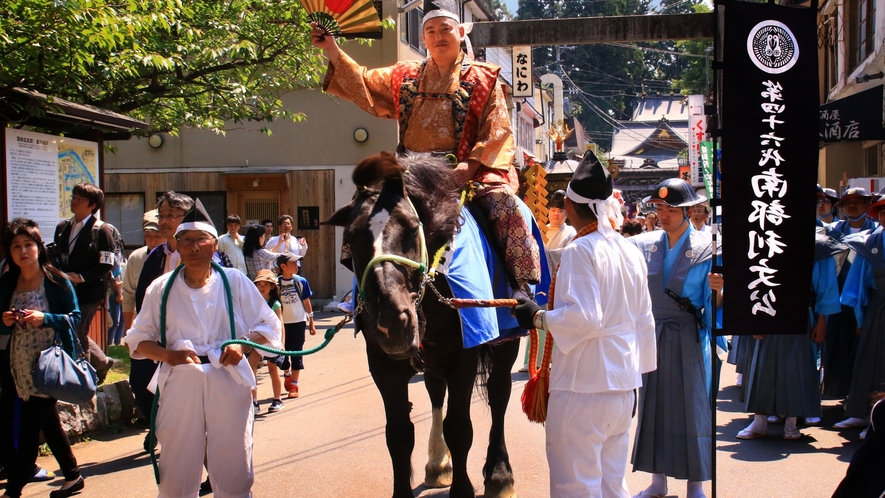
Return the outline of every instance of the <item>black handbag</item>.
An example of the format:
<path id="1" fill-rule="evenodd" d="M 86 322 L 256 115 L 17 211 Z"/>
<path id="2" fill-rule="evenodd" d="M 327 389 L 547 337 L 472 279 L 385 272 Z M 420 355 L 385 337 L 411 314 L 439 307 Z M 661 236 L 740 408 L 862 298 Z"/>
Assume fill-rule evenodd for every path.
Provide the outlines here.
<path id="1" fill-rule="evenodd" d="M 81 404 L 89 401 L 95 396 L 97 381 L 96 371 L 86 359 L 81 346 L 70 316 L 64 317 L 73 333 L 75 353 L 76 357 L 72 358 L 62 347 L 61 336 L 58 330 L 55 331 L 55 336 L 53 345 L 41 352 L 36 361 L 32 373 L 33 384 L 39 391 L 57 400 L 75 404 Z"/>

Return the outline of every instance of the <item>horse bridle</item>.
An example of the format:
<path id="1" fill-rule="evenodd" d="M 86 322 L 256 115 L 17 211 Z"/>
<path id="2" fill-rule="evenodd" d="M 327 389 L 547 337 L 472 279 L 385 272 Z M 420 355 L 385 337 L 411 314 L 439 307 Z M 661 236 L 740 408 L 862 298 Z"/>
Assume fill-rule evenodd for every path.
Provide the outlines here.
<path id="1" fill-rule="evenodd" d="M 379 264 L 385 262 L 390 262 L 415 269 L 421 272 L 422 276 L 419 293 L 415 303 L 416 310 L 423 297 L 424 291 L 429 274 L 427 265 L 428 257 L 423 223 L 420 219 L 417 210 L 408 195 L 406 193 L 405 197 L 416 216 L 419 223 L 418 236 L 420 248 L 420 261 L 416 261 L 405 257 L 393 254 L 383 254 L 376 257 L 369 261 L 364 270 L 357 288 L 357 305 L 353 313 L 357 315 L 366 308 L 366 281 L 371 271 Z M 359 187 L 363 193 L 369 190 L 365 187 Z"/>
<path id="2" fill-rule="evenodd" d="M 432 283 L 436 276 L 436 269 L 440 262 L 446 247 L 444 244 L 435 254 L 434 259 L 430 267 L 427 266 L 428 256 L 424 226 L 419 214 L 407 192 L 405 197 L 419 221 L 419 237 L 421 261 L 416 261 L 402 256 L 391 254 L 383 254 L 372 259 L 366 266 L 357 287 L 357 301 L 353 315 L 357 315 L 366 308 L 366 296 L 365 289 L 366 281 L 371 270 L 380 263 L 389 262 L 409 267 L 420 271 L 422 275 L 418 296 L 414 302 L 416 310 L 424 296 L 426 287 L 429 286 L 442 302 L 446 303 L 447 299 L 442 296 Z M 463 191 L 459 203 L 459 209 L 465 203 L 467 191 Z M 361 192 L 368 192 L 368 188 L 361 186 L 359 188 Z"/>

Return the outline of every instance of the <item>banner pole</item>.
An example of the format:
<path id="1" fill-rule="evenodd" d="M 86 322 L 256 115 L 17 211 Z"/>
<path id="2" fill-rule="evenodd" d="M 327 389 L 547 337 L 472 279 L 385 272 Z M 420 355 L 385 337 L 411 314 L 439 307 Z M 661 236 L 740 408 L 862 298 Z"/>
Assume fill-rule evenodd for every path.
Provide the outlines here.
<path id="1" fill-rule="evenodd" d="M 711 67 L 714 73 L 711 104 L 712 112 L 714 119 L 708 119 L 708 133 L 715 130 L 711 135 L 711 167 L 710 184 L 713 263 L 712 268 L 714 273 L 721 273 L 721 262 L 718 258 L 718 238 L 721 219 L 719 215 L 720 199 L 719 152 L 722 133 L 722 108 L 720 98 L 721 87 L 723 83 L 722 72 L 723 49 L 722 44 L 725 5 L 723 0 L 714 0 L 714 32 L 713 55 Z M 711 442 L 711 498 L 717 498 L 717 414 L 719 383 L 719 374 L 716 361 L 718 357 L 716 339 L 719 329 L 717 322 L 717 304 L 718 292 L 711 292 L 712 315 L 710 344 L 711 350 L 712 395 L 711 410 L 712 429 Z M 710 121 L 714 121 L 714 128 L 709 127 Z"/>

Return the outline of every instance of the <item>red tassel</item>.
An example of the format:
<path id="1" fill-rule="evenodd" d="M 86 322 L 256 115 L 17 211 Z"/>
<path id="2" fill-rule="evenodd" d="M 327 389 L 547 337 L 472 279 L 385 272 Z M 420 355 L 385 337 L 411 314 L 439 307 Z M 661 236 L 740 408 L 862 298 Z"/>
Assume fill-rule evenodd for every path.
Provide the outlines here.
<path id="1" fill-rule="evenodd" d="M 547 416 L 547 408 L 549 397 L 550 365 L 553 347 L 553 338 L 549 331 L 546 336 L 544 353 L 540 368 L 536 368 L 539 338 L 537 330 L 533 328 L 530 332 L 531 342 L 529 364 L 530 379 L 526 384 L 521 399 L 523 411 L 531 422 L 544 424 Z"/>

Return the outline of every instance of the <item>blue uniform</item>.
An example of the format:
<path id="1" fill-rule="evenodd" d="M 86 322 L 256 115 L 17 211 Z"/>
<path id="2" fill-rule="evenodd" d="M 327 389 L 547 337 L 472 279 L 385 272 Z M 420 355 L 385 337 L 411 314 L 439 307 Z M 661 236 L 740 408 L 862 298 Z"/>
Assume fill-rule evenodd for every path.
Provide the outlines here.
<path id="1" fill-rule="evenodd" d="M 712 386 L 710 337 L 713 314 L 709 305 L 711 296 L 708 277 L 712 267 L 712 237 L 710 233 L 696 231 L 690 226 L 670 250 L 666 232 L 658 230 L 629 238 L 643 253 L 648 267 L 648 279 L 657 336 L 657 370 L 644 375 L 639 397 L 639 415 L 633 454 L 634 470 L 665 474 L 672 477 L 694 481 L 710 480 L 712 476 L 711 455 L 713 436 L 711 405 Z M 679 303 L 665 293 L 667 289 L 681 297 L 688 298 L 693 306 L 700 311 L 699 316 L 680 309 Z"/>
<path id="2" fill-rule="evenodd" d="M 846 279 L 842 292 L 841 301 L 844 306 L 852 307 L 861 330 L 846 407 L 847 417 L 865 418 L 869 416 L 871 393 L 881 391 L 881 387 L 885 381 L 885 256 L 885 238 L 883 228 L 880 227 L 869 233 L 847 238 L 843 242 L 856 252 L 856 256 Z"/>

